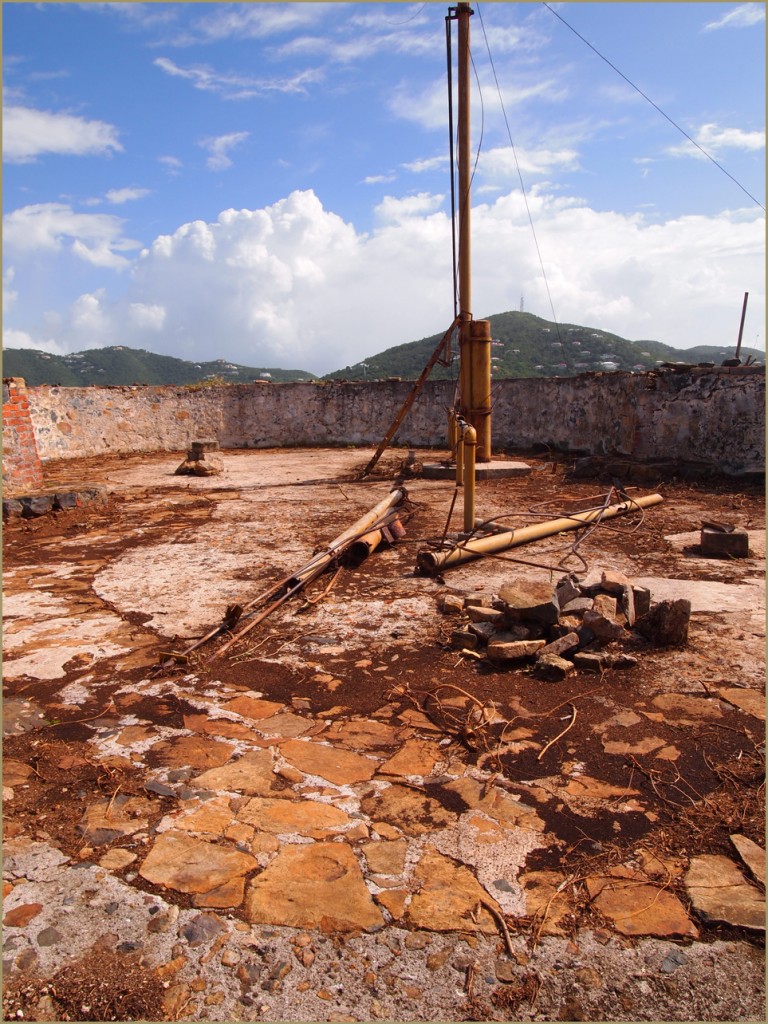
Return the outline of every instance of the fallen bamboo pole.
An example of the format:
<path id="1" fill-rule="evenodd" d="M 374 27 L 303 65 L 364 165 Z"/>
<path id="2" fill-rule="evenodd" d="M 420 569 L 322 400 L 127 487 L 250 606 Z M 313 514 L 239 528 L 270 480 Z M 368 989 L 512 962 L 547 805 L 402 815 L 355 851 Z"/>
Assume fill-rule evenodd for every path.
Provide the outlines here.
<path id="1" fill-rule="evenodd" d="M 295 573 L 285 579 L 282 586 L 282 593 L 274 589 L 269 595 L 275 597 L 274 601 L 254 618 L 250 620 L 239 630 L 215 653 L 214 657 L 220 657 L 252 629 L 259 624 L 288 599 L 317 578 L 336 560 L 356 542 L 371 535 L 371 532 L 396 509 L 406 497 L 405 488 L 397 488 L 335 539 L 323 550 L 315 554 L 309 562 Z"/>
<path id="2" fill-rule="evenodd" d="M 468 541 L 447 551 L 421 550 L 417 556 L 417 564 L 420 570 L 427 575 L 434 575 L 461 564 L 489 555 L 494 554 L 562 532 L 579 528 L 595 522 L 625 514 L 633 510 L 655 505 L 664 500 L 660 494 L 652 494 L 608 506 L 602 506 L 539 524 Z"/>

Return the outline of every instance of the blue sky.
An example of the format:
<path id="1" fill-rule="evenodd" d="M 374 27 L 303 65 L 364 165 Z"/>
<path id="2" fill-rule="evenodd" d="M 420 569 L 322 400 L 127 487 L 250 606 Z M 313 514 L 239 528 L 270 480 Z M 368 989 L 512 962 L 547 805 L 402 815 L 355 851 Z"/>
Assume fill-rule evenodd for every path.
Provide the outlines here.
<path id="1" fill-rule="evenodd" d="M 118 343 L 189 359 L 227 358 L 243 364 L 328 372 L 392 346 L 445 330 L 453 318 L 444 3 L 3 3 L 4 345 L 64 353 Z M 472 141 L 479 154 L 473 184 L 473 313 L 477 318 L 520 307 L 544 317 L 676 345 L 735 345 L 743 296 L 750 293 L 744 343 L 764 348 L 765 126 L 765 8 L 763 3 L 678 3 L 523 3 L 475 3 L 471 29 L 475 70 Z M 725 170 L 704 155 L 667 118 L 671 119 Z M 627 78 L 667 115 L 649 105 Z"/>

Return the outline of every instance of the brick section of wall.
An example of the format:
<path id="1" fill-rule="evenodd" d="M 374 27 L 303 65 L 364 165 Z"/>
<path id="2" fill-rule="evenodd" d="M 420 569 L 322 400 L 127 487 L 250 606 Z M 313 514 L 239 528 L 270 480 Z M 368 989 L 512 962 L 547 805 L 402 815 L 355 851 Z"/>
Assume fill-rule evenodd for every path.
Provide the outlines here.
<path id="1" fill-rule="evenodd" d="M 45 460 L 158 451 L 185 452 L 194 440 L 217 440 L 223 449 L 306 446 L 377 445 L 410 392 L 411 382 L 380 382 L 255 384 L 200 388 L 164 387 L 29 388 L 30 411 L 40 457 Z M 765 376 L 763 368 L 741 367 L 727 370 L 635 374 L 611 373 L 566 378 L 508 379 L 494 383 L 492 422 L 493 451 L 524 451 L 542 443 L 556 450 L 615 456 L 629 456 L 642 461 L 674 460 L 734 475 L 765 472 Z M 446 411 L 455 398 L 453 381 L 428 382 L 393 441 L 397 444 L 417 447 L 446 446 Z"/>
<path id="2" fill-rule="evenodd" d="M 2 471 L 3 489 L 6 496 L 39 489 L 43 483 L 43 473 L 30 412 L 28 391 L 22 378 L 4 378 L 3 383 L 2 408 L 2 432 L 3 440 Z"/>

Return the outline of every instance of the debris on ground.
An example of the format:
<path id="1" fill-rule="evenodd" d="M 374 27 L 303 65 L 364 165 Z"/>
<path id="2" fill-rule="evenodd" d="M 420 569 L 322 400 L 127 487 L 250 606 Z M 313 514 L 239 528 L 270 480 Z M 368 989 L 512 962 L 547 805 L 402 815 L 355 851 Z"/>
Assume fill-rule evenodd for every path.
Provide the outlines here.
<path id="1" fill-rule="evenodd" d="M 194 650 L 186 662 L 156 673 L 159 651 L 182 650 L 233 609 L 312 558 L 315 539 L 332 536 L 390 491 L 384 479 L 350 482 L 365 451 L 226 452 L 221 476 L 178 478 L 178 455 L 139 456 L 52 467 L 56 492 L 106 484 L 110 506 L 75 507 L 8 523 L 4 567 L 4 1016 L 8 1019 L 352 1020 L 762 1019 L 764 1007 L 764 633 L 763 494 L 756 489 L 670 485 L 652 517 L 593 532 L 579 547 L 591 567 L 577 573 L 491 558 L 452 569 L 451 587 L 414 574 L 414 548 L 442 530 L 450 483 L 416 483 L 419 513 L 409 537 L 344 573 L 318 604 L 283 604 L 258 633 L 213 660 Z M 548 503 L 562 507 L 563 477 L 535 467 L 530 477 L 488 484 L 482 502 L 497 514 Z M 733 523 L 749 531 L 750 558 L 714 560 L 691 550 L 708 520 Z M 686 643 L 664 646 L 638 632 L 638 623 L 663 602 L 690 601 Z M 498 631 L 531 646 L 520 660 L 491 660 L 487 651 Z M 530 561 L 557 566 L 565 542 L 555 536 L 526 551 Z M 569 483 L 568 502 L 586 504 L 589 485 Z M 379 464 L 397 468 L 393 451 Z"/>

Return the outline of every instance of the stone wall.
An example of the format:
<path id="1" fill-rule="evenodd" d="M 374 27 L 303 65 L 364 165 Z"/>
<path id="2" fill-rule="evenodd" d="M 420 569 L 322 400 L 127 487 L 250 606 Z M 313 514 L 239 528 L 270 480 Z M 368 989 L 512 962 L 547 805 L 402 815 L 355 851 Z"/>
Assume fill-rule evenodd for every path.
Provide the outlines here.
<path id="1" fill-rule="evenodd" d="M 3 382 L 2 407 L 2 436 L 3 440 L 2 469 L 3 490 L 6 495 L 41 488 L 43 481 L 43 472 L 30 413 L 27 388 L 22 378 L 5 378 Z"/>
<path id="2" fill-rule="evenodd" d="M 222 448 L 244 448 L 378 444 L 412 388 L 411 382 L 382 382 L 255 384 L 214 387 L 39 387 L 29 389 L 29 407 L 40 457 L 45 460 L 155 451 L 185 451 L 194 440 L 217 440 Z M 645 461 L 667 459 L 696 463 L 727 473 L 763 472 L 765 465 L 765 378 L 762 366 L 682 372 L 586 374 L 575 378 L 511 379 L 493 383 L 493 451 L 525 451 L 543 443 L 557 450 L 599 455 L 622 455 Z M 453 382 L 428 382 L 393 442 L 421 447 L 445 446 L 447 411 L 455 399 Z"/>

